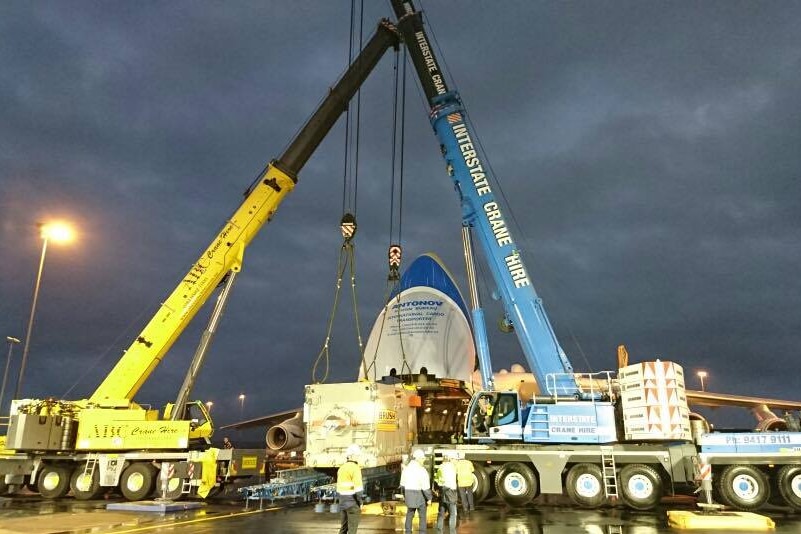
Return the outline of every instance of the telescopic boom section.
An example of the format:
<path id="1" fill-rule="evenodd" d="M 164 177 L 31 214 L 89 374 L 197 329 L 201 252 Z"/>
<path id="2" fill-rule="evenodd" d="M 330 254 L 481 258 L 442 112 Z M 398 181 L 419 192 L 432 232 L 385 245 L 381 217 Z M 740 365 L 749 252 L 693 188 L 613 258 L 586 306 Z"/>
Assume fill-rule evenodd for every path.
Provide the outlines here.
<path id="1" fill-rule="evenodd" d="M 549 388 L 551 394 L 571 396 L 579 392 L 572 366 L 557 340 L 542 304 L 532 284 L 510 230 L 492 191 L 489 168 L 483 165 L 470 128 L 458 93 L 449 89 L 424 29 L 421 16 L 411 1 L 392 0 L 393 8 L 398 19 L 398 28 L 407 47 L 430 106 L 430 120 L 440 142 L 447 169 L 454 182 L 461 201 L 464 225 L 474 228 L 501 296 L 506 315 L 513 325 L 530 368 L 535 375 L 543 393 Z M 492 369 L 481 369 L 485 383 L 491 377 Z M 482 367 L 490 366 L 489 356 L 479 356 Z M 474 324 L 474 328 L 484 328 L 483 325 Z"/>
<path id="2" fill-rule="evenodd" d="M 131 400 L 173 344 L 229 271 L 239 272 L 244 250 L 265 223 L 269 221 L 283 199 L 294 187 L 299 172 L 323 139 L 346 109 L 350 100 L 386 51 L 399 45 L 399 36 L 394 26 L 387 21 L 381 21 L 376 32 L 364 48 L 281 156 L 270 164 L 254 186 L 247 191 L 243 202 L 156 313 L 89 400 L 102 404 L 113 404 Z"/>

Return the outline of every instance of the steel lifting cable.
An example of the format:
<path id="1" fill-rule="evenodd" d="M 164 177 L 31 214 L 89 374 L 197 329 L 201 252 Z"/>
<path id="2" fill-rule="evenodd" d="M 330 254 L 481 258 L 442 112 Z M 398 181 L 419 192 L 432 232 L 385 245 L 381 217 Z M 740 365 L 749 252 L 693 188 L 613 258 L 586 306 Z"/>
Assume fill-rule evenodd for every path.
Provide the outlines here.
<path id="1" fill-rule="evenodd" d="M 365 376 L 372 370 L 374 376 L 376 372 L 376 361 L 389 310 L 389 295 L 396 289 L 400 279 L 400 268 L 402 257 L 403 175 L 405 128 L 406 70 L 406 49 L 403 47 L 402 76 L 400 75 L 398 54 L 396 50 L 394 70 L 393 125 L 391 170 L 390 229 L 390 243 L 388 249 L 388 260 L 389 270 L 385 295 L 382 301 L 387 303 L 384 313 L 382 314 L 377 343 Z M 400 346 L 402 362 L 400 374 L 411 374 L 411 369 L 406 358 L 400 319 L 400 308 L 398 308 L 397 318 L 398 337 Z M 400 128 L 398 124 L 399 106 L 399 75 L 402 80 L 400 103 Z M 396 212 L 398 219 L 397 241 L 395 241 L 394 224 Z M 398 193 L 398 205 L 396 210 L 395 197 L 396 189 Z M 400 290 L 395 298 L 400 304 Z M 399 168 L 396 184 L 396 168 Z"/>
<path id="2" fill-rule="evenodd" d="M 324 344 L 312 368 L 312 383 L 326 382 L 330 367 L 330 345 L 334 321 L 339 302 L 345 268 L 350 267 L 351 292 L 357 341 L 362 370 L 366 373 L 362 339 L 358 311 L 355 266 L 355 248 L 352 241 L 357 229 L 355 214 L 358 189 L 358 176 L 360 105 L 360 89 L 357 93 L 357 110 L 353 172 L 349 172 L 351 161 L 349 150 L 351 139 L 350 125 L 351 121 L 350 109 L 346 110 L 345 143 L 345 158 L 343 176 L 342 218 L 340 224 L 343 241 L 339 255 L 334 303 L 330 314 Z M 352 0 L 349 43 L 348 66 L 353 63 L 356 8 L 354 0 Z M 363 43 L 363 18 L 364 6 L 362 0 L 360 8 L 359 49 L 361 50 Z M 317 380 L 317 368 L 323 361 L 325 370 L 321 379 Z M 351 174 L 355 177 L 352 184 L 348 181 Z M 347 211 L 352 208 L 353 213 Z"/>

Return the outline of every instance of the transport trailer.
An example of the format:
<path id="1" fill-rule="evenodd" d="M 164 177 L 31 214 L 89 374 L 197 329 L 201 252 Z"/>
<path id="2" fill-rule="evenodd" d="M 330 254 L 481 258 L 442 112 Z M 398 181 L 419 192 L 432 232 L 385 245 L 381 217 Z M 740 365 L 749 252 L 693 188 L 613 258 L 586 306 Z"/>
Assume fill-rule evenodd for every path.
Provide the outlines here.
<path id="1" fill-rule="evenodd" d="M 703 435 L 697 440 L 699 451 L 698 457 L 702 472 L 702 479 L 711 482 L 715 497 L 727 506 L 747 511 L 759 510 L 768 501 L 785 504 L 797 511 L 801 511 L 801 432 L 712 432 Z"/>

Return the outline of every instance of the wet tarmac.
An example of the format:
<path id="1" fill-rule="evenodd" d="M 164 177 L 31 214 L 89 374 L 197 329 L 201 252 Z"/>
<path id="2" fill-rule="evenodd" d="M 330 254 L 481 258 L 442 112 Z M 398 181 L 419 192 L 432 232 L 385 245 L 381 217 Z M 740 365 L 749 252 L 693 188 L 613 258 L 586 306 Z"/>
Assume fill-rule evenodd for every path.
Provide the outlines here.
<path id="1" fill-rule="evenodd" d="M 68 498 L 53 503 L 34 496 L 0 498 L 0 534 L 102 533 L 142 533 L 167 531 L 177 533 L 219 533 L 223 532 L 296 534 L 338 532 L 340 515 L 331 512 L 327 505 L 322 512 L 316 511 L 313 504 L 274 506 L 256 501 L 218 501 L 207 503 L 200 509 L 165 513 L 154 513 L 107 511 L 106 505 L 117 500 L 81 502 Z M 692 502 L 684 500 L 667 503 L 656 511 L 647 513 L 633 512 L 620 507 L 591 510 L 582 510 L 559 504 L 533 506 L 523 509 L 513 509 L 495 502 L 482 503 L 475 512 L 459 520 L 457 532 L 461 534 L 655 534 L 685 532 L 668 526 L 667 509 L 694 510 Z M 359 533 L 403 532 L 401 517 L 363 514 Z M 776 529 L 769 532 L 784 534 L 801 532 L 801 515 L 779 508 L 772 508 L 762 513 L 775 521 Z M 729 528 L 718 530 L 691 530 L 700 534 L 731 532 Z M 429 526 L 428 532 L 437 533 L 433 526 Z"/>

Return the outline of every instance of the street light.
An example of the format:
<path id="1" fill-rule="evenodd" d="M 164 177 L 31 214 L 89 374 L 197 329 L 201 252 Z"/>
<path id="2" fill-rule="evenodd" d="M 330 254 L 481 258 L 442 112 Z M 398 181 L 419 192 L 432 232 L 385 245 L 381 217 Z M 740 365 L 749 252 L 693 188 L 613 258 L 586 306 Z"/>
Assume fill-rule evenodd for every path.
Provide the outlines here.
<path id="1" fill-rule="evenodd" d="M 7 360 L 3 377 L 2 386 L 0 389 L 0 413 L 2 413 L 2 407 L 10 364 L 14 345 L 20 343 L 19 339 L 11 336 L 7 336 L 6 340 L 7 340 L 9 347 L 7 356 Z"/>
<path id="2" fill-rule="evenodd" d="M 40 235 L 43 241 L 41 256 L 34 291 L 29 319 L 17 383 L 14 394 L 14 398 L 19 398 L 28 354 L 35 312 L 41 281 L 47 247 L 49 241 L 60 243 L 68 243 L 74 239 L 74 232 L 70 226 L 62 222 L 54 222 L 50 223 L 39 223 Z"/>
<path id="3" fill-rule="evenodd" d="M 697 371 L 697 375 L 700 380 L 701 392 L 705 391 L 704 379 L 709 375 L 706 371 Z"/>
<path id="4" fill-rule="evenodd" d="M 214 404 L 213 401 L 207 401 L 205 404 L 207 408 L 208 411 L 210 412 L 213 405 Z"/>
<path id="5" fill-rule="evenodd" d="M 239 398 L 240 404 L 240 420 L 243 416 L 243 412 L 244 406 L 245 396 L 244 394 L 240 394 L 238 398 Z"/>

